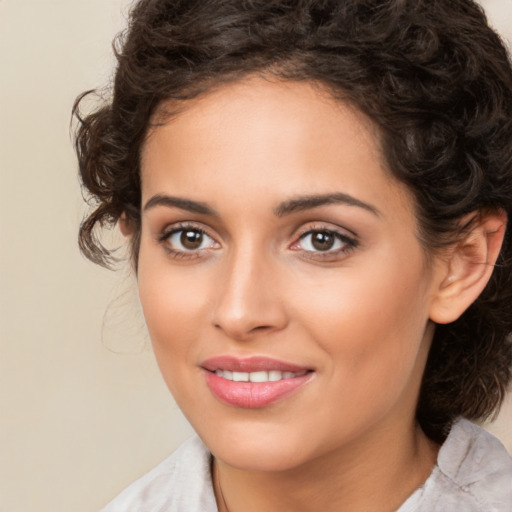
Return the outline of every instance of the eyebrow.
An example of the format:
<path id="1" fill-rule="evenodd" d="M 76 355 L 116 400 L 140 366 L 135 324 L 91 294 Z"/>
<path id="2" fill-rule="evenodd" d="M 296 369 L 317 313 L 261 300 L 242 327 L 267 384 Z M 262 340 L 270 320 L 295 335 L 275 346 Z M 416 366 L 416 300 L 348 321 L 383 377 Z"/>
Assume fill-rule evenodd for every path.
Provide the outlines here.
<path id="1" fill-rule="evenodd" d="M 204 203 L 191 200 L 161 194 L 157 194 L 150 198 L 146 203 L 143 210 L 147 211 L 158 206 L 173 207 L 188 211 L 194 213 L 213 216 L 218 216 L 218 213 L 213 209 Z"/>
<path id="2" fill-rule="evenodd" d="M 380 212 L 373 206 L 344 193 L 329 193 L 331 194 L 310 195 L 293 198 L 279 204 L 273 211 L 276 216 L 281 217 L 294 213 L 331 204 L 341 204 L 358 207 L 366 210 L 380 218 Z M 158 206 L 171 207 L 177 208 L 194 213 L 219 217 L 218 213 L 205 203 L 177 197 L 161 194 L 156 194 L 148 200 L 144 206 L 143 210 L 147 211 Z"/>
<path id="3" fill-rule="evenodd" d="M 381 215 L 378 209 L 373 206 L 344 193 L 328 193 L 330 194 L 312 195 L 301 196 L 286 201 L 277 206 L 274 210 L 275 215 L 279 217 L 285 216 L 297 212 L 315 208 L 326 205 L 335 204 L 341 204 L 358 207 L 368 211 L 378 217 Z"/>

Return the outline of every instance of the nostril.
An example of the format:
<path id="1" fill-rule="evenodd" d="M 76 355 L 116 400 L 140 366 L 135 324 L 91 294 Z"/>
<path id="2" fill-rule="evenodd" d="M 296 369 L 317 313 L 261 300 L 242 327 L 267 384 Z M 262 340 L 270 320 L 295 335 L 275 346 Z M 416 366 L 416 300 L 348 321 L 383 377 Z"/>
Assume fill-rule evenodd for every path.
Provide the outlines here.
<path id="1" fill-rule="evenodd" d="M 270 329 L 272 327 L 263 325 L 261 326 L 257 326 L 252 329 L 253 331 L 257 331 L 266 330 Z"/>
<path id="2" fill-rule="evenodd" d="M 259 334 L 263 335 L 263 334 L 272 332 L 276 328 L 271 325 L 257 325 L 253 327 L 241 325 L 226 324 L 226 323 L 219 322 L 214 324 L 214 328 L 221 330 L 233 339 L 241 341 L 248 340 L 255 336 Z"/>

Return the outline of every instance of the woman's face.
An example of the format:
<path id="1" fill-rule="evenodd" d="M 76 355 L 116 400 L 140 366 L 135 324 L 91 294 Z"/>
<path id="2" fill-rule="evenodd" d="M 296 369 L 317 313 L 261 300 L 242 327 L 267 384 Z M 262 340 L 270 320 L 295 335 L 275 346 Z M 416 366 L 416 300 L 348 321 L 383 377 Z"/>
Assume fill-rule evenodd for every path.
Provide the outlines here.
<path id="1" fill-rule="evenodd" d="M 252 79 L 228 85 L 188 103 L 180 115 L 151 131 L 142 155 L 142 228 L 138 271 L 139 295 L 161 372 L 175 399 L 201 438 L 219 459 L 238 468 L 266 470 L 290 469 L 322 456 L 384 439 L 384 434 L 411 427 L 422 373 L 432 335 L 429 309 L 439 283 L 435 264 L 428 264 L 416 236 L 417 228 L 411 195 L 384 168 L 375 131 L 365 116 L 308 84 Z"/>

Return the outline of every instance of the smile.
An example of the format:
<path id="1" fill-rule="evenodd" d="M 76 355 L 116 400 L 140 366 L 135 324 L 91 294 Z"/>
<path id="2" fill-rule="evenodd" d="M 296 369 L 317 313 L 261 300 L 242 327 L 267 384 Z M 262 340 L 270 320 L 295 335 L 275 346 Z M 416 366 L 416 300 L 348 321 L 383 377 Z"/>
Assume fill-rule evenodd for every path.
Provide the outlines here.
<path id="1" fill-rule="evenodd" d="M 241 359 L 230 356 L 221 356 L 205 360 L 201 366 L 204 371 L 207 386 L 212 394 L 219 400 L 224 403 L 235 407 L 247 409 L 256 409 L 268 406 L 293 395 L 306 384 L 311 381 L 315 373 L 312 369 L 266 357 L 254 357 Z"/>
<path id="2" fill-rule="evenodd" d="M 238 372 L 234 371 L 217 369 L 214 373 L 218 376 L 229 381 L 240 382 L 249 382 L 256 383 L 275 382 L 287 379 L 291 379 L 303 376 L 309 371 L 305 370 L 297 373 L 286 371 L 273 370 L 267 371 L 243 372 Z"/>

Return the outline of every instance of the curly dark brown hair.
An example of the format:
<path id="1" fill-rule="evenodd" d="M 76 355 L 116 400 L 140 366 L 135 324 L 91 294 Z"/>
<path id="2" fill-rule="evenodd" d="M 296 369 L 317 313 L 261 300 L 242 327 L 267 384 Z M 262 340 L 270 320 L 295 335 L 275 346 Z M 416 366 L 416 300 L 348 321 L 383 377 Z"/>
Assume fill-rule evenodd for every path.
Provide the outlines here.
<path id="1" fill-rule="evenodd" d="M 503 210 L 512 219 L 512 66 L 500 36 L 489 27 L 482 8 L 471 0 L 139 0 L 131 11 L 128 30 L 119 36 L 114 46 L 118 62 L 111 94 L 94 112 L 82 116 L 79 108 L 86 93 L 78 98 L 73 111 L 79 120 L 76 141 L 81 179 L 93 208 L 81 226 L 79 239 L 82 252 L 94 262 L 108 266 L 116 259 L 99 241 L 96 226 L 114 225 L 123 215 L 133 228 L 132 251 L 136 267 L 140 228 L 140 152 L 157 107 L 167 99 L 188 100 L 223 83 L 256 73 L 288 80 L 317 82 L 328 88 L 334 98 L 351 102 L 374 121 L 380 133 L 386 164 L 394 176 L 407 185 L 415 196 L 420 237 L 428 253 L 453 242 L 459 235 L 460 220 L 468 213 L 490 208 Z M 423 429 L 432 438 L 440 441 L 457 415 L 473 419 L 489 418 L 499 407 L 512 374 L 512 232 L 508 229 L 498 262 L 486 290 L 455 323 L 437 326 L 424 377 L 416 415 Z"/>

